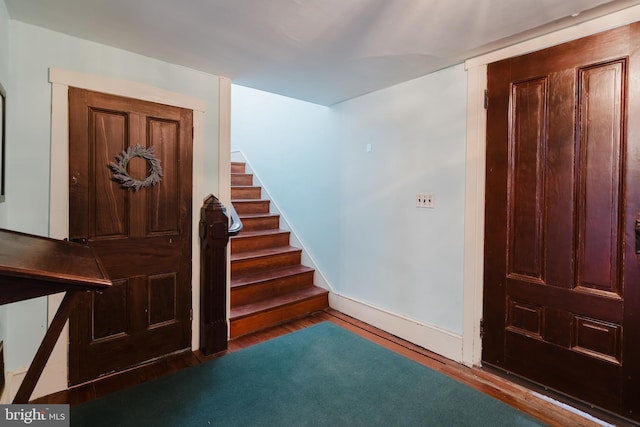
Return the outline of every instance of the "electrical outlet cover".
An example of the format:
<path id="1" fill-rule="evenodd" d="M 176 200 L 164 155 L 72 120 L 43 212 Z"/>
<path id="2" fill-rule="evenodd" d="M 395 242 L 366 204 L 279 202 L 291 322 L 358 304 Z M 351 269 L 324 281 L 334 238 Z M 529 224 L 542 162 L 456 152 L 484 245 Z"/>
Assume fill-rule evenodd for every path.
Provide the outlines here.
<path id="1" fill-rule="evenodd" d="M 434 194 L 424 193 L 418 193 L 416 196 L 416 207 L 423 208 L 434 208 L 435 206 L 435 196 Z"/>

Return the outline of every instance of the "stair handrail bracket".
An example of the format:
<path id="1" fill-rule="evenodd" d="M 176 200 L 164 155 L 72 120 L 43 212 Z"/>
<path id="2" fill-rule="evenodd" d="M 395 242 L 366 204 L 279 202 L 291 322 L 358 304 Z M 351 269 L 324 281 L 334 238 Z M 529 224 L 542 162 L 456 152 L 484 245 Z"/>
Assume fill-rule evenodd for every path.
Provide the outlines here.
<path id="1" fill-rule="evenodd" d="M 229 236 L 236 236 L 242 231 L 243 227 L 243 223 L 235 209 L 233 204 L 231 201 L 229 208 L 231 216 L 231 223 L 228 228 Z"/>

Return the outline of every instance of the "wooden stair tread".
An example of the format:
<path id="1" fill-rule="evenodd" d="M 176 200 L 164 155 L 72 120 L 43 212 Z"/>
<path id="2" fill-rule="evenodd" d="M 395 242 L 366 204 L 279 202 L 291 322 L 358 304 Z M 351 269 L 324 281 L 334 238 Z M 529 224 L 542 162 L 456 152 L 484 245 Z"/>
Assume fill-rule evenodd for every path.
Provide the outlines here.
<path id="1" fill-rule="evenodd" d="M 245 238 L 249 238 L 257 236 L 264 236 L 282 234 L 290 233 L 290 230 L 278 229 L 265 229 L 259 230 L 242 231 L 237 235 L 230 238 L 239 240 Z"/>
<path id="2" fill-rule="evenodd" d="M 243 215 L 251 213 L 262 213 L 266 214 L 270 212 L 270 199 L 233 199 L 232 197 L 232 202 L 236 210 L 239 215 Z"/>
<path id="3" fill-rule="evenodd" d="M 253 185 L 253 176 L 252 174 L 242 173 L 236 173 L 232 172 L 231 175 L 231 186 L 233 187 L 237 185 Z"/>
<path id="4" fill-rule="evenodd" d="M 242 203 L 261 202 L 270 202 L 270 200 L 261 198 L 259 199 L 253 199 L 240 198 L 236 199 L 231 199 L 232 203 Z"/>
<path id="5" fill-rule="evenodd" d="M 247 213 L 245 214 L 241 214 L 237 215 L 242 219 L 261 218 L 266 218 L 275 217 L 279 216 L 279 214 L 269 213 Z"/>
<path id="6" fill-rule="evenodd" d="M 231 242 L 231 253 L 233 254 L 243 252 L 252 251 L 267 248 L 287 246 L 290 242 L 290 231 L 278 229 L 255 229 L 253 230 L 244 230 L 236 236 L 233 236 Z"/>
<path id="7" fill-rule="evenodd" d="M 277 214 L 273 214 L 265 212 L 260 213 L 258 212 L 252 213 L 246 212 L 248 213 L 240 213 L 239 216 L 243 223 L 243 231 L 246 232 L 259 230 L 280 229 L 280 216 Z"/>
<path id="8" fill-rule="evenodd" d="M 230 317 L 231 321 L 243 318 L 257 313 L 275 309 L 316 297 L 327 295 L 328 291 L 322 288 L 315 286 L 310 286 L 310 287 L 275 297 L 261 300 L 260 301 L 231 308 Z"/>
<path id="9" fill-rule="evenodd" d="M 231 199 L 231 202 L 235 205 L 245 205 L 245 204 L 249 205 L 258 203 L 259 204 L 269 204 L 270 206 L 270 200 L 268 199 L 264 199 L 261 198 L 257 199 Z M 264 212 L 267 213 L 269 212 Z"/>
<path id="10" fill-rule="evenodd" d="M 249 189 L 262 188 L 261 186 L 251 185 L 232 185 L 232 188 L 239 189 Z"/>
<path id="11" fill-rule="evenodd" d="M 280 246 L 276 247 L 236 253 L 231 254 L 230 259 L 231 262 L 238 260 L 241 260 L 255 258 L 270 256 L 271 255 L 288 253 L 301 252 L 301 249 L 296 247 L 290 246 Z"/>
<path id="12" fill-rule="evenodd" d="M 279 278 L 312 272 L 314 271 L 313 269 L 300 264 L 295 266 L 271 269 L 255 273 L 244 274 L 231 279 L 230 288 L 236 288 L 247 285 L 274 280 Z"/>

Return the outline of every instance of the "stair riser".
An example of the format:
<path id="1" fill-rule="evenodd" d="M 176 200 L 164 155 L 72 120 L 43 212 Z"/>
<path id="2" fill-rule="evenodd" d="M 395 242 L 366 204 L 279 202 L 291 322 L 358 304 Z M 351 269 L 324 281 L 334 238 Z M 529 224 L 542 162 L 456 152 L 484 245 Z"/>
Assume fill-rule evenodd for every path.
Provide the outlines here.
<path id="1" fill-rule="evenodd" d="M 243 225 L 243 231 L 253 231 L 262 230 L 279 229 L 279 216 L 270 216 L 268 217 L 247 217 L 241 218 Z"/>
<path id="2" fill-rule="evenodd" d="M 231 319 L 230 324 L 230 338 L 233 338 L 270 327 L 305 315 L 325 309 L 328 305 L 328 295 L 320 295 L 315 297 L 293 303 L 289 305 L 247 316 L 240 319 Z"/>
<path id="3" fill-rule="evenodd" d="M 301 260 L 301 251 L 278 254 L 256 258 L 237 260 L 231 260 L 231 274 L 245 274 L 258 272 L 265 269 L 285 267 L 300 264 Z"/>
<path id="4" fill-rule="evenodd" d="M 232 173 L 231 178 L 231 185 L 234 186 L 252 186 L 253 184 L 253 176 L 252 174 L 248 174 Z"/>
<path id="5" fill-rule="evenodd" d="M 231 238 L 231 253 L 239 253 L 243 252 L 277 247 L 288 246 L 290 234 L 289 232 L 281 232 L 283 233 L 254 236 L 242 236 L 242 233 L 236 237 Z"/>
<path id="6" fill-rule="evenodd" d="M 233 201 L 234 208 L 239 215 L 245 214 L 260 213 L 269 213 L 270 200 L 243 201 L 239 201 L 235 200 L 237 201 Z"/>
<path id="7" fill-rule="evenodd" d="M 313 271 L 303 273 L 280 278 L 248 284 L 238 287 L 231 287 L 230 298 L 232 307 L 238 305 L 252 303 L 264 298 L 272 297 L 285 294 L 285 293 L 302 289 L 313 285 Z"/>
<path id="8" fill-rule="evenodd" d="M 246 164 L 243 162 L 231 162 L 231 173 L 245 173 L 246 168 Z"/>
<path id="9" fill-rule="evenodd" d="M 261 199 L 261 187 L 231 187 L 231 200 L 238 199 Z"/>

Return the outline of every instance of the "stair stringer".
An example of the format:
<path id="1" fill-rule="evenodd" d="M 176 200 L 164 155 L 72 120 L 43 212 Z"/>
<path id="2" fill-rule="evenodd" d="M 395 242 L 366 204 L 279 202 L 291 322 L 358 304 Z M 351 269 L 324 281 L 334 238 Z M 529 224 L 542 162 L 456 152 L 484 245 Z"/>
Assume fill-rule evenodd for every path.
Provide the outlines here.
<path id="1" fill-rule="evenodd" d="M 262 187 L 263 197 L 270 200 L 270 213 L 276 214 L 280 215 L 280 228 L 290 232 L 290 244 L 301 249 L 301 264 L 314 269 L 314 285 L 329 291 L 331 294 L 335 293 L 331 285 L 322 272 L 304 243 L 299 237 L 295 229 L 290 224 L 285 213 L 279 207 L 276 200 L 269 192 L 264 183 L 255 169 L 241 150 L 231 150 L 231 162 L 244 162 L 247 173 L 253 174 L 254 185 Z"/>

